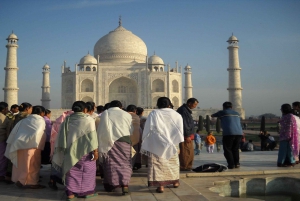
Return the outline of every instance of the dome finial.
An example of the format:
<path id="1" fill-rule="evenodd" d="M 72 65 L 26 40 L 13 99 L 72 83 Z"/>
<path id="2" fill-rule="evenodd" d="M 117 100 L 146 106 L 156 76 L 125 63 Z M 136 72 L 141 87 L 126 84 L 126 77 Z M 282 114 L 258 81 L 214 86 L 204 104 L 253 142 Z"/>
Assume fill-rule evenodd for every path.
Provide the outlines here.
<path id="1" fill-rule="evenodd" d="M 119 26 L 122 26 L 122 22 L 121 15 L 119 17 Z"/>

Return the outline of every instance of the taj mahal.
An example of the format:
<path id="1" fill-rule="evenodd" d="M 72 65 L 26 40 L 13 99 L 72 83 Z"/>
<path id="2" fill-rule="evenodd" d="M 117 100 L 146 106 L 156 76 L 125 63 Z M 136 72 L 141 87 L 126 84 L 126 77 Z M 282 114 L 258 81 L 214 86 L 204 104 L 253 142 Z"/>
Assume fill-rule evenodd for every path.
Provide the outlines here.
<path id="1" fill-rule="evenodd" d="M 152 56 L 148 56 L 147 47 L 142 39 L 123 27 L 120 18 L 118 27 L 99 39 L 94 46 L 93 56 L 89 53 L 81 58 L 78 63 L 72 68 L 67 66 L 66 61 L 61 67 L 62 82 L 61 91 L 61 110 L 65 110 L 71 108 L 73 102 L 79 100 L 86 101 L 92 101 L 99 105 L 103 105 L 113 100 L 118 100 L 122 102 L 123 107 L 133 104 L 144 108 L 147 115 L 150 111 L 156 107 L 157 98 L 165 96 L 169 97 L 173 104 L 175 109 L 180 106 L 188 99 L 193 97 L 192 74 L 192 68 L 188 65 L 181 67 L 176 61 L 174 67 L 164 63 L 163 59 L 154 53 Z M 228 90 L 229 96 L 228 101 L 232 102 L 235 110 L 238 111 L 243 119 L 245 118 L 245 112 L 242 106 L 242 92 L 238 51 L 238 39 L 233 35 L 227 40 L 229 53 L 229 65 L 227 69 L 229 75 Z M 7 54 L 5 72 L 4 101 L 8 103 L 9 107 L 13 104 L 20 104 L 18 101 L 18 84 L 17 73 L 18 69 L 17 60 L 18 37 L 13 33 L 7 37 Z M 42 67 L 42 83 L 41 104 L 46 108 L 50 108 L 50 66 L 47 64 Z M 199 115 L 209 115 L 220 109 L 198 109 L 193 109 L 193 115 L 196 120 Z M 54 113 L 53 117 L 54 119 L 56 109 L 51 109 Z M 181 82 L 184 77 L 184 84 Z M 57 111 L 59 116 L 61 111 Z"/>

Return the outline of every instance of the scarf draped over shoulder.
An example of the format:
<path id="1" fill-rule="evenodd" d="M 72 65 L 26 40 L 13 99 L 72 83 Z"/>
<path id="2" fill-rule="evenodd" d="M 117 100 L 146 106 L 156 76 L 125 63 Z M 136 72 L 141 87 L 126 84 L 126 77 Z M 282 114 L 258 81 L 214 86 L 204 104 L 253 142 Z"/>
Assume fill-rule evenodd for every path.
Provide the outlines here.
<path id="1" fill-rule="evenodd" d="M 64 182 L 66 173 L 85 155 L 98 148 L 98 144 L 97 135 L 95 129 L 95 123 L 94 119 L 84 113 L 78 112 L 79 113 L 74 113 L 66 117 L 65 121 L 61 124 L 60 128 L 55 145 L 55 149 L 54 154 L 52 159 L 52 163 L 53 167 L 62 173 L 62 178 Z"/>
<path id="2" fill-rule="evenodd" d="M 122 139 L 130 144 L 130 136 L 133 130 L 132 125 L 132 117 L 129 113 L 124 111 L 117 107 L 113 107 L 106 110 L 101 114 L 101 119 L 97 129 L 98 140 L 99 146 L 99 152 L 100 156 L 102 156 L 107 157 L 107 153 L 113 146 L 115 141 Z"/>
<path id="3" fill-rule="evenodd" d="M 183 121 L 181 115 L 172 109 L 168 108 L 164 108 L 162 109 L 156 109 L 151 112 L 147 118 L 143 132 L 141 152 L 147 155 L 150 153 L 157 157 L 166 159 L 168 160 L 177 153 L 177 147 L 179 143 L 184 141 L 183 132 Z"/>
<path id="4" fill-rule="evenodd" d="M 11 132 L 7 140 L 7 145 L 6 149 L 5 156 L 10 159 L 15 166 L 18 167 L 17 160 L 17 151 L 21 149 L 25 149 L 40 148 L 44 146 L 45 140 L 46 139 L 44 135 L 45 126 L 45 121 L 43 117 L 39 115 L 35 114 L 32 114 L 18 122 Z"/>

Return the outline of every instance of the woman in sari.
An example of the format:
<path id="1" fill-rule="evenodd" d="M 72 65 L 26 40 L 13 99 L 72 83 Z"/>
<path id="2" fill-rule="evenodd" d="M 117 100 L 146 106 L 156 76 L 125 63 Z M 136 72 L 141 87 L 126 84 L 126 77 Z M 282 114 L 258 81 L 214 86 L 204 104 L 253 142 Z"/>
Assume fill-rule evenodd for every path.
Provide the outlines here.
<path id="1" fill-rule="evenodd" d="M 170 99 L 166 97 L 160 97 L 157 102 L 158 109 L 153 110 L 149 115 L 146 121 L 143 133 L 141 152 L 148 156 L 148 186 L 158 186 L 156 192 L 160 193 L 164 193 L 164 186 L 172 184 L 175 189 L 179 186 L 179 159 L 178 157 L 179 143 L 184 141 L 183 134 L 183 121 L 181 115 L 172 109 L 171 110 L 172 105 Z"/>
<path id="2" fill-rule="evenodd" d="M 98 144 L 95 126 L 95 121 L 88 115 L 84 113 L 86 106 L 83 101 L 77 101 L 73 103 L 72 109 L 74 113 L 66 117 L 65 121 L 61 125 L 56 141 L 54 154 L 52 160 L 53 167 L 62 173 L 62 179 L 65 185 L 67 198 L 69 200 L 76 198 L 74 197 L 87 198 L 97 196 L 95 192 L 96 180 L 96 161 L 98 157 Z"/>
<path id="3" fill-rule="evenodd" d="M 12 174 L 12 181 L 16 183 L 19 188 L 27 188 L 36 189 L 45 188 L 45 186 L 38 184 L 39 180 L 39 172 L 41 165 L 41 151 L 43 150 L 46 138 L 44 134 L 45 126 L 45 122 L 43 117 L 45 113 L 45 108 L 41 106 L 34 106 L 32 110 L 32 114 L 27 117 L 19 121 L 15 126 L 11 132 L 7 141 L 7 146 L 5 156 L 10 159 L 13 165 Z"/>
<path id="4" fill-rule="evenodd" d="M 114 190 L 115 188 L 122 187 L 122 194 L 124 195 L 128 193 L 128 187 L 130 180 L 132 172 L 131 157 L 131 143 L 130 136 L 132 131 L 131 126 L 132 120 L 132 116 L 128 113 L 122 110 L 122 105 L 120 101 L 115 100 L 110 103 L 110 108 L 102 113 L 100 123 L 97 130 L 99 145 L 99 153 L 101 158 L 103 158 L 103 167 L 104 175 L 103 184 L 106 191 L 110 192 Z"/>
<path id="5" fill-rule="evenodd" d="M 297 157 L 299 153 L 298 136 L 297 123 L 295 117 L 291 112 L 292 112 L 291 105 L 287 104 L 283 104 L 281 107 L 282 116 L 279 122 L 281 127 L 280 130 L 279 139 L 280 143 L 278 155 L 277 166 L 280 167 L 290 167 L 295 165 L 295 160 Z"/>

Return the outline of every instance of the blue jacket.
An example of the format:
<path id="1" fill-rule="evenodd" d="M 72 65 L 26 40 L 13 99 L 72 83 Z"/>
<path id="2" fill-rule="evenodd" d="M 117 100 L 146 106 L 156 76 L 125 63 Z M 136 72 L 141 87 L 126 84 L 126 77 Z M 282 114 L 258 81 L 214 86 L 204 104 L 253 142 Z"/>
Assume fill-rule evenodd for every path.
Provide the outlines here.
<path id="1" fill-rule="evenodd" d="M 223 136 L 234 135 L 242 135 L 243 133 L 240 121 L 240 118 L 239 113 L 231 109 L 226 109 L 216 112 L 218 113 L 212 114 L 212 117 L 218 117 L 221 121 L 221 125 L 223 132 Z"/>

